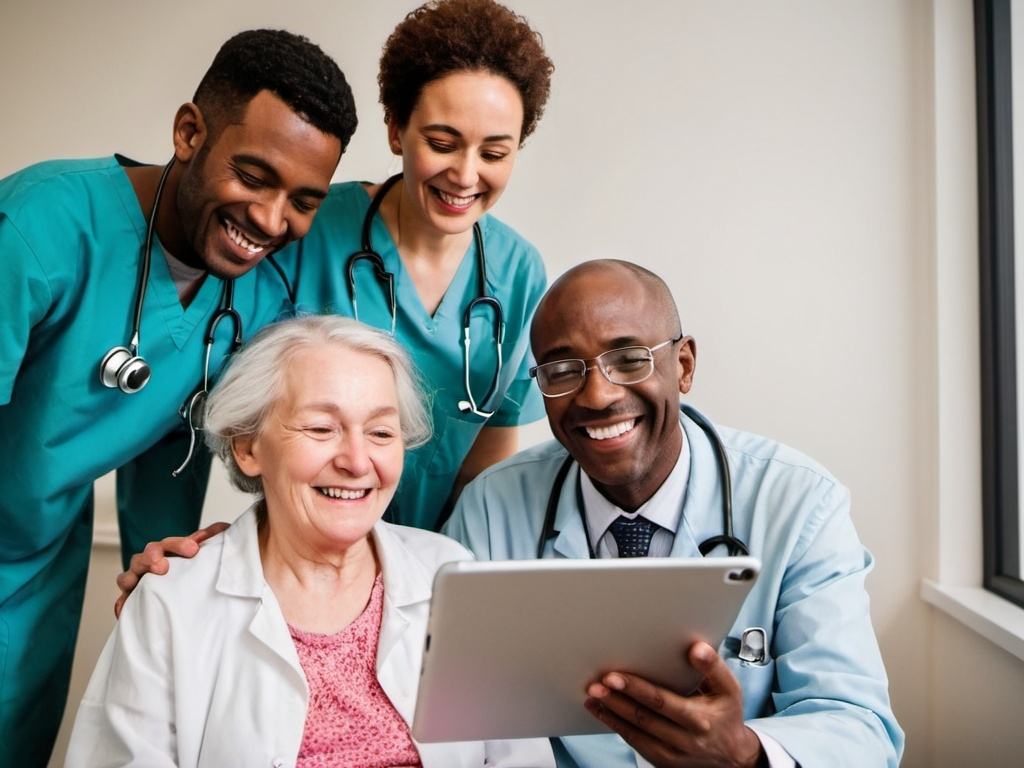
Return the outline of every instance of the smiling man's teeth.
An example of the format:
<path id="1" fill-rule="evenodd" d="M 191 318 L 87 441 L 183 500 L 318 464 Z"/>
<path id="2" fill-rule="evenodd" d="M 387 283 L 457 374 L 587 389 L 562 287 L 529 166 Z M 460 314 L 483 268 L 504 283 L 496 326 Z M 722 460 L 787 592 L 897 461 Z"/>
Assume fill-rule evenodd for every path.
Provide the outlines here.
<path id="1" fill-rule="evenodd" d="M 600 440 L 604 440 L 616 437 L 633 429 L 635 424 L 635 419 L 631 419 L 626 421 L 603 427 L 586 427 L 586 432 L 591 439 Z"/>
<path id="2" fill-rule="evenodd" d="M 351 500 L 363 498 L 370 492 L 366 489 L 358 490 L 351 490 L 332 487 L 324 487 L 316 489 L 322 494 L 330 498 Z"/>
<path id="3" fill-rule="evenodd" d="M 249 240 L 235 227 L 229 222 L 225 222 L 227 231 L 231 239 L 239 246 L 246 249 L 249 253 L 254 254 L 258 253 L 264 250 L 265 246 L 256 244 Z"/>
<path id="4" fill-rule="evenodd" d="M 476 196 L 462 197 L 455 196 L 438 189 L 438 196 L 446 203 L 453 206 L 464 207 L 472 203 Z"/>

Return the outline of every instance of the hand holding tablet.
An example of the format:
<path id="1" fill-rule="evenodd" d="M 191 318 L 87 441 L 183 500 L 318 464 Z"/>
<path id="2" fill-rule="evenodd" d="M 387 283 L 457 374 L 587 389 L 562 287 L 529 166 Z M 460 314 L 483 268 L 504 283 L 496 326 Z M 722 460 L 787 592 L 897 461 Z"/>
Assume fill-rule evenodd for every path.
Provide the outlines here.
<path id="1" fill-rule="evenodd" d="M 682 695 L 690 693 L 704 675 L 687 660 L 687 652 L 701 639 L 716 648 L 724 639 L 760 571 L 760 562 L 751 556 L 696 559 L 645 558 L 606 560 L 547 560 L 450 563 L 436 577 L 422 673 L 412 733 L 421 742 L 550 736 L 608 732 L 608 727 L 587 711 L 588 687 L 610 672 L 623 672 Z"/>

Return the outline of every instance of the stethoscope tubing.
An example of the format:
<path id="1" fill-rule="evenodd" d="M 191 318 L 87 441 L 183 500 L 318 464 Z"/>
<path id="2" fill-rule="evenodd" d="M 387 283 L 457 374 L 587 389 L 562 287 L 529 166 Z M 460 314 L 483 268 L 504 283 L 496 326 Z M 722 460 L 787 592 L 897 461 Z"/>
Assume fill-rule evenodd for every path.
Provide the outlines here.
<path id="1" fill-rule="evenodd" d="M 457 404 L 461 412 L 489 418 L 495 411 L 484 410 L 498 392 L 503 364 L 502 351 L 505 327 L 501 302 L 487 292 L 486 257 L 483 237 L 479 222 L 473 222 L 473 232 L 478 264 L 478 285 L 477 296 L 468 303 L 463 315 L 463 366 L 466 397 Z M 360 250 L 350 255 L 346 265 L 347 285 L 355 319 L 359 320 L 358 299 L 355 276 L 355 269 L 359 261 L 366 260 L 372 266 L 376 280 L 385 285 L 385 292 L 390 318 L 390 336 L 395 337 L 397 321 L 397 302 L 394 273 L 387 269 L 383 259 L 372 247 L 371 234 L 373 221 L 387 192 L 404 177 L 400 173 L 392 176 L 382 183 L 374 195 L 364 217 L 361 230 Z M 488 307 L 493 316 L 493 336 L 496 349 L 496 370 L 490 386 L 483 399 L 477 404 L 470 385 L 470 325 L 473 311 L 480 307 Z"/>

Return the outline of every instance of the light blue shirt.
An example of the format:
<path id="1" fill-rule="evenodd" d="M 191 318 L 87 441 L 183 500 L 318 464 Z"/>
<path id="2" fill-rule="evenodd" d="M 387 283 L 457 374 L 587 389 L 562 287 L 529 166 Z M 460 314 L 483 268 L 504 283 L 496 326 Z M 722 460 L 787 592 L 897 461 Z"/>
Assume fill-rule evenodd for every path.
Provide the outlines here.
<path id="1" fill-rule="evenodd" d="M 808 767 L 898 766 L 905 738 L 890 708 L 887 678 L 871 623 L 864 581 L 874 562 L 858 539 L 849 514 L 850 493 L 822 467 L 798 452 L 772 440 L 722 427 L 718 429 L 728 455 L 732 475 L 734 532 L 763 563 L 762 572 L 719 651 L 741 684 L 744 695 L 744 715 L 748 725 L 776 740 L 799 764 Z M 484 472 L 465 489 L 444 532 L 469 547 L 479 559 L 526 559 L 535 557 L 553 482 L 567 451 L 553 440 L 524 451 Z M 683 514 L 671 550 L 672 557 L 700 557 L 698 543 L 722 532 L 722 490 L 713 447 L 699 426 L 684 416 L 682 421 L 691 453 Z M 616 735 L 555 738 L 553 745 L 561 766 L 636 766 L 635 753 Z M 588 554 L 581 513 L 576 502 L 577 465 L 569 473 L 559 496 L 553 536 L 544 544 L 545 557 L 587 558 Z M 737 656 L 740 634 L 747 627 L 763 627 L 767 633 L 768 659 L 762 664 L 742 663 Z"/>

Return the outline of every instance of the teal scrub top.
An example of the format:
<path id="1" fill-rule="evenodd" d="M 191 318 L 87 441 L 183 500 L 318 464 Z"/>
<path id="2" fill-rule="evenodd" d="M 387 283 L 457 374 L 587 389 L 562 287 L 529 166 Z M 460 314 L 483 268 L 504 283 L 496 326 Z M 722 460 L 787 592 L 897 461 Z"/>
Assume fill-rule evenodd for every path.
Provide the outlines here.
<path id="1" fill-rule="evenodd" d="M 0 476 L 0 504 L 3 510 L 4 537 L 0 537 L 0 559 L 20 561 L 57 542 L 69 525 L 68 512 L 80 508 L 93 480 L 124 463 L 182 424 L 178 409 L 203 378 L 204 334 L 222 299 L 223 282 L 208 278 L 188 308 L 182 308 L 159 244 L 155 243 L 140 332 L 139 352 L 152 366 L 152 379 L 140 392 L 129 395 L 100 383 L 100 361 L 112 347 L 129 343 L 146 224 L 128 178 L 115 158 L 87 161 L 54 161 L 37 165 L 0 182 L 0 258 L 5 276 L 0 282 L 0 308 L 6 319 L 0 328 L 0 451 L 5 469 Z M 234 305 L 241 315 L 244 338 L 280 312 L 282 281 L 263 265 L 236 280 Z M 211 356 L 211 373 L 219 368 L 231 346 L 231 322 L 220 324 Z M 0 573 L 0 601 L 10 595 L 9 568 Z"/>
<path id="2" fill-rule="evenodd" d="M 465 309 L 478 294 L 478 258 L 475 244 L 470 246 L 435 314 L 428 315 L 379 212 L 372 221 L 371 244 L 394 275 L 396 300 L 396 338 L 408 348 L 422 378 L 432 416 L 434 437 L 427 445 L 407 453 L 400 487 L 387 515 L 391 521 L 428 529 L 435 527 L 452 490 L 455 478 L 482 426 L 516 426 L 543 418 L 542 397 L 527 374 L 533 360 L 529 352 L 529 323 L 547 284 L 544 266 L 537 250 L 509 227 L 488 214 L 480 219 L 486 258 L 487 293 L 501 301 L 505 323 L 502 373 L 494 397 L 482 404 L 497 368 L 492 315 L 486 311 L 475 312 L 471 321 L 471 387 L 478 407 L 496 411 L 489 419 L 459 411 L 458 402 L 465 399 L 463 331 Z M 280 254 L 279 262 L 293 274 L 297 311 L 309 313 L 328 312 L 355 317 L 347 279 L 349 257 L 361 249 L 361 229 L 371 201 L 362 183 L 333 184 L 307 236 Z M 392 323 L 383 281 L 378 281 L 368 260 L 359 261 L 354 273 L 359 320 L 389 332 Z"/>
<path id="3" fill-rule="evenodd" d="M 67 682 L 52 660 L 64 656 L 69 669 L 91 544 L 93 481 L 136 456 L 183 423 L 177 410 L 199 384 L 203 375 L 204 335 L 222 296 L 222 281 L 208 278 L 187 310 L 182 308 L 160 246 L 155 242 L 140 331 L 139 352 L 152 366 L 152 379 L 142 391 L 130 395 L 100 383 L 100 361 L 112 347 L 129 344 L 146 224 L 131 185 L 117 157 L 101 159 L 45 162 L 0 180 L 0 390 L 0 666 L 0 711 L 18 712 L 21 705 L 39 708 L 43 699 L 55 699 L 58 726 Z M 284 283 L 263 263 L 235 282 L 235 306 L 242 318 L 244 337 L 280 313 Z M 211 356 L 211 372 L 219 368 L 230 346 L 230 323 L 221 323 Z M 10 729 L 23 727 L 3 717 L 0 745 L 12 740 Z M 42 694 L 52 679 L 57 692 Z M 26 725 L 24 739 L 37 738 Z M 178 463 L 163 469 L 169 475 Z"/>

